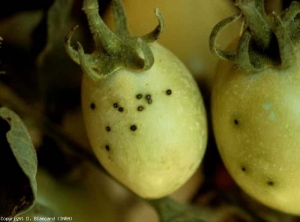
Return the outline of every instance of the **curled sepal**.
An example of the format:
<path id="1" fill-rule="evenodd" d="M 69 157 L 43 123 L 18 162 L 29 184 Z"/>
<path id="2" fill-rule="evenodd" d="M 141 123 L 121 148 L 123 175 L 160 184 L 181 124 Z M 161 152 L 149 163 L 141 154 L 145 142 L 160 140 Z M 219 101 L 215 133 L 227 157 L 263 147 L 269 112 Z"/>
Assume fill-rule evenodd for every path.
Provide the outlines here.
<path id="1" fill-rule="evenodd" d="M 80 65 L 80 61 L 78 56 L 78 52 L 71 46 L 71 39 L 75 30 L 78 28 L 78 24 L 77 26 L 73 27 L 69 32 L 65 38 L 65 48 L 67 53 L 71 58 L 73 61 Z"/>
<path id="2" fill-rule="evenodd" d="M 252 37 L 256 43 L 258 45 L 263 49 L 264 49 L 268 48 L 271 42 L 272 34 L 271 28 L 270 27 L 267 21 L 264 11 L 263 2 L 265 1 L 261 0 L 236 0 L 236 5 L 241 9 L 242 13 L 246 20 L 247 26 L 250 30 L 252 34 Z"/>
<path id="3" fill-rule="evenodd" d="M 210 35 L 209 42 L 209 46 L 212 53 L 216 54 L 219 58 L 230 61 L 234 61 L 236 56 L 236 53 L 233 51 L 229 51 L 221 50 L 217 45 L 217 40 L 219 35 L 221 31 L 233 22 L 239 19 L 242 16 L 239 14 L 227 18 L 218 23 L 213 29 Z"/>
<path id="4" fill-rule="evenodd" d="M 84 73 L 88 75 L 89 77 L 95 81 L 99 80 L 100 79 L 105 77 L 105 75 L 99 75 L 99 74 L 98 70 L 96 66 L 92 66 L 92 65 L 88 60 L 85 54 L 84 55 L 84 50 L 81 44 L 78 41 L 78 59 L 82 69 Z"/>
<path id="5" fill-rule="evenodd" d="M 273 13 L 275 25 L 274 32 L 277 38 L 278 45 L 279 49 L 281 62 L 281 66 L 284 67 L 288 66 L 294 63 L 297 58 L 294 45 L 287 30 L 286 25 L 280 17 L 274 12 Z"/>
<path id="6" fill-rule="evenodd" d="M 251 41 L 253 41 L 252 36 L 250 30 L 246 29 L 240 39 L 236 54 L 236 58 L 234 62 L 240 67 L 243 68 L 246 72 L 250 72 L 253 73 L 258 72 L 266 68 L 273 66 L 272 60 L 269 58 L 260 54 L 260 53 L 252 49 L 251 45 Z"/>
<path id="7" fill-rule="evenodd" d="M 154 42 L 154 41 L 158 39 L 161 34 L 163 33 L 164 27 L 164 21 L 162 16 L 159 10 L 156 7 L 155 12 L 155 14 L 158 20 L 158 24 L 155 29 L 151 32 L 141 37 L 142 40 L 148 43 Z"/>
<path id="8" fill-rule="evenodd" d="M 82 64 L 82 59 L 80 59 L 80 57 L 79 52 L 82 47 L 80 43 L 78 43 L 78 51 L 75 50 L 71 45 L 71 39 L 75 30 L 79 27 L 77 25 L 70 30 L 65 39 L 65 48 L 67 53 L 71 58 L 73 61 L 80 65 Z M 91 67 L 97 67 L 97 66 L 99 62 L 95 56 L 95 55 L 84 54 L 84 53 L 82 48 L 82 51 L 83 55 L 81 55 L 81 57 L 84 55 L 84 60 L 88 62 Z"/>
<path id="9" fill-rule="evenodd" d="M 245 30 L 242 35 L 236 52 L 236 58 L 234 62 L 238 64 L 239 64 L 239 66 L 245 70 L 250 71 L 256 70 L 255 69 L 250 59 L 249 52 L 249 46 L 251 38 L 251 32 L 250 34 L 249 30 Z"/>
<path id="10" fill-rule="evenodd" d="M 144 61 L 143 65 L 142 70 L 147 70 L 151 68 L 154 62 L 154 59 L 153 54 L 148 44 L 140 38 L 138 38 L 138 42 L 142 51 L 142 52 L 144 56 Z"/>
<path id="11" fill-rule="evenodd" d="M 163 20 L 161 15 L 157 9 L 156 11 L 156 15 L 159 21 L 159 24 L 154 31 L 140 38 L 130 36 L 129 33 L 124 9 L 121 0 L 113 0 L 113 8 L 116 25 L 116 34 L 114 33 L 106 26 L 98 13 L 98 0 L 84 0 L 83 5 L 83 9 L 86 14 L 92 35 L 95 42 L 96 48 L 92 54 L 85 54 L 83 48 L 79 42 L 77 52 L 71 45 L 71 39 L 74 31 L 77 27 L 73 28 L 66 37 L 65 44 L 67 53 L 76 63 L 81 65 L 82 69 L 89 77 L 95 81 L 106 77 L 120 69 L 127 69 L 137 71 L 146 70 L 150 69 L 154 62 L 154 58 L 151 50 L 147 43 L 152 42 L 160 35 L 163 29 Z"/>

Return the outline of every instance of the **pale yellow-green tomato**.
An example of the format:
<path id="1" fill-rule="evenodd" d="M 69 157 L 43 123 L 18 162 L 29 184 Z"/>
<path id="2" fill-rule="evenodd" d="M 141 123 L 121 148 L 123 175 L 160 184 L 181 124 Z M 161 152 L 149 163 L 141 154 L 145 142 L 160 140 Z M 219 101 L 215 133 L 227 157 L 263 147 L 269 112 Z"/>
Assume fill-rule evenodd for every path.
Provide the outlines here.
<path id="1" fill-rule="evenodd" d="M 244 191 L 259 201 L 268 206 L 284 212 L 300 215 L 300 192 L 299 188 L 300 180 L 300 139 L 299 135 L 300 129 L 299 117 L 300 113 L 300 77 L 299 73 L 300 67 L 298 62 L 289 68 L 269 68 L 257 73 L 245 72 L 230 62 L 222 62 L 217 73 L 212 95 L 212 114 L 214 134 L 220 154 L 228 170 L 234 179 Z"/>
<path id="2" fill-rule="evenodd" d="M 231 0 L 122 0 L 127 13 L 128 20 L 128 24 L 132 34 L 139 36 L 147 32 L 155 27 L 157 23 L 157 19 L 153 16 L 155 8 L 158 8 L 161 12 L 165 22 L 165 28 L 163 33 L 158 40 L 158 42 L 173 52 L 187 67 L 192 73 L 198 83 L 210 87 L 218 60 L 218 58 L 211 53 L 209 49 L 209 36 L 216 23 L 225 18 L 238 13 L 238 11 Z M 240 26 L 239 21 L 232 25 L 228 29 L 223 32 L 219 42 L 220 45 L 225 47 L 239 34 Z M 109 27 L 113 27 L 113 14 L 109 9 L 103 19 Z"/>
<path id="3" fill-rule="evenodd" d="M 155 42 L 149 45 L 153 53 L 155 61 L 152 67 L 148 71 L 136 72 L 121 69 L 104 78 L 94 82 L 89 76 L 84 75 L 82 85 L 82 108 L 88 137 L 95 154 L 106 170 L 118 180 L 134 192 L 144 198 L 159 198 L 171 194 L 185 183 L 192 175 L 198 167 L 204 155 L 207 139 L 207 125 L 205 109 L 199 89 L 191 74 L 181 62 L 170 52 Z"/>

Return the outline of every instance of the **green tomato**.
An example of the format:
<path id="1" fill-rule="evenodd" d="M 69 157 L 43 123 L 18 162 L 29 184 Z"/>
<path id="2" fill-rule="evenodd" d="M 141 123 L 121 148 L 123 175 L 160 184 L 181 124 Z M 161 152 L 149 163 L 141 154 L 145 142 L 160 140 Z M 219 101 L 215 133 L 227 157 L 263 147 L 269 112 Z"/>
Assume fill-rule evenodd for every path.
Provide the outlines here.
<path id="1" fill-rule="evenodd" d="M 201 95 L 195 82 L 191 75 L 182 63 L 170 52 L 158 44 L 154 43 L 150 46 L 156 61 L 150 70 L 140 73 L 124 70 L 120 70 L 114 73 L 108 78 L 96 82 L 84 74 L 82 85 L 82 106 L 88 137 L 96 155 L 104 167 L 121 182 L 142 197 L 151 198 L 158 198 L 170 194 L 186 182 L 196 170 L 203 157 L 206 145 L 207 136 L 206 119 L 205 111 Z"/>
<path id="2" fill-rule="evenodd" d="M 113 1 L 114 14 L 116 18 L 116 34 L 112 33 L 105 25 L 98 14 L 98 5 L 97 0 L 85 0 L 83 8 L 87 15 L 90 28 L 96 44 L 96 50 L 91 54 L 84 54 L 84 50 L 79 43 L 78 52 L 69 45 L 72 32 L 66 37 L 66 45 L 67 51 L 73 60 L 81 65 L 84 73 L 82 83 L 82 109 L 88 138 L 96 156 L 107 171 L 134 192 L 144 198 L 158 198 L 169 195 L 183 185 L 197 169 L 204 155 L 207 139 L 207 129 L 206 114 L 201 94 L 193 77 L 181 61 L 170 52 L 155 42 L 164 28 L 162 16 L 156 11 L 159 24 L 153 32 L 138 38 L 129 35 L 126 25 L 126 19 L 120 0 Z"/>
<path id="3" fill-rule="evenodd" d="M 269 69 L 254 76 L 246 73 L 237 68 L 233 65 L 223 64 L 219 68 L 212 96 L 212 114 L 214 131 L 220 153 L 227 168 L 238 184 L 248 193 L 262 202 L 277 209 L 281 209 L 285 211 L 300 214 L 300 209 L 298 204 L 300 197 L 300 192 L 298 192 L 300 180 L 300 171 L 299 150 L 300 138 L 297 132 L 300 132 L 300 125 L 297 120 L 300 113 L 299 101 L 300 95 L 299 85 L 300 85 L 299 65 L 293 68 L 284 71 L 276 69 Z"/>
<path id="4" fill-rule="evenodd" d="M 295 28 L 289 21 L 294 20 L 289 17 L 297 14 L 292 11 L 288 11 L 279 16 L 275 15 L 270 19 L 252 17 L 248 12 L 255 12 L 260 13 L 255 7 L 254 1 L 241 1 L 238 5 L 249 22 L 241 38 L 238 49 L 235 53 L 223 51 L 217 48 L 214 42 L 216 33 L 236 18 L 232 18 L 219 24 L 213 32 L 212 37 L 212 50 L 222 58 L 233 60 L 234 63 L 222 61 L 218 68 L 212 94 L 212 113 L 214 133 L 219 151 L 226 167 L 233 178 L 244 191 L 262 203 L 268 206 L 284 212 L 300 215 L 299 201 L 300 197 L 299 187 L 300 179 L 300 154 L 299 150 L 300 140 L 298 133 L 300 129 L 299 117 L 300 113 L 299 99 L 300 95 L 300 66 L 297 49 L 294 44 L 294 31 L 289 31 L 288 27 Z M 300 11 L 300 4 L 296 3 L 289 10 Z M 261 32 L 260 27 L 266 27 L 266 33 Z M 276 42 L 271 38 L 277 38 Z M 269 35 L 273 37 L 268 39 Z"/>

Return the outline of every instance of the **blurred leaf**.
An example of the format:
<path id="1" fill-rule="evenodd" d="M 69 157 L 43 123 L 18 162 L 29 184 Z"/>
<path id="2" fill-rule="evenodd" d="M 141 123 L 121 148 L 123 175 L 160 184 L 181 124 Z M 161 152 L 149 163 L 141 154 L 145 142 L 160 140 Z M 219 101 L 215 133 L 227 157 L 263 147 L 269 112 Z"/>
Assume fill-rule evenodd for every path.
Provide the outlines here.
<path id="1" fill-rule="evenodd" d="M 22 121 L 14 112 L 7 108 L 3 107 L 0 110 L 0 175 L 1 179 L 0 186 L 0 216 L 11 217 L 28 209 L 32 206 L 35 200 L 37 189 L 36 179 L 37 167 L 37 160 L 36 153 L 26 128 Z"/>
<path id="2" fill-rule="evenodd" d="M 64 43 L 65 37 L 69 31 L 74 25 L 72 25 L 71 13 L 73 5 L 74 0 L 55 0 L 53 4 L 48 11 L 46 20 L 47 31 L 46 44 L 44 48 L 37 58 L 37 63 L 41 86 L 47 88 L 41 90 L 46 90 L 49 88 L 64 88 L 74 81 L 75 74 L 74 73 L 75 67 L 78 69 L 77 65 L 70 59 L 65 50 Z"/>
<path id="3" fill-rule="evenodd" d="M 201 209 L 194 208 L 193 206 L 188 205 L 179 203 L 168 197 L 165 198 L 164 198 L 153 200 L 148 200 L 148 201 L 155 209 L 159 215 L 160 219 L 161 222 L 204 222 L 206 221 L 202 219 L 203 217 L 203 212 L 201 212 Z"/>
<path id="4" fill-rule="evenodd" d="M 12 0 L 10 1 L 5 1 L 5 4 L 2 4 L 0 8 L 0 19 L 7 17 L 9 17 L 14 14 L 25 11 L 29 11 L 36 10 L 45 9 L 49 7 L 49 5 L 54 1 L 52 0 L 41 0 L 43 1 L 37 0 L 26 0 L 28 1 L 20 0 Z"/>
<path id="5" fill-rule="evenodd" d="M 47 34 L 48 46 L 56 45 L 59 41 L 60 45 L 62 45 L 64 40 L 64 38 L 70 28 L 71 22 L 71 12 L 73 5 L 74 0 L 55 0 L 53 5 L 50 8 L 47 14 L 48 36 Z"/>
<path id="6" fill-rule="evenodd" d="M 39 76 L 39 84 L 43 91 L 53 91 L 50 89 L 56 88 L 61 89 L 71 85 L 74 80 L 76 76 L 76 69 L 79 70 L 76 64 L 70 59 L 65 50 L 64 43 L 65 37 L 69 31 L 72 27 L 71 14 L 72 9 L 74 0 L 55 0 L 53 4 L 48 11 L 46 21 L 47 31 L 46 44 L 44 48 L 40 54 L 37 59 L 38 72 Z"/>
<path id="7" fill-rule="evenodd" d="M 79 66 L 72 61 L 65 51 L 64 42 L 65 37 L 69 31 L 77 22 L 76 18 L 71 17 L 74 0 L 55 0 L 53 4 L 48 10 L 45 24 L 47 29 L 46 43 L 43 49 L 37 59 L 38 83 L 41 91 L 42 100 L 45 101 L 45 108 L 47 116 L 54 122 L 59 123 L 65 112 L 72 106 L 74 107 L 73 103 L 79 106 L 80 97 L 79 91 L 81 79 L 81 70 Z"/>

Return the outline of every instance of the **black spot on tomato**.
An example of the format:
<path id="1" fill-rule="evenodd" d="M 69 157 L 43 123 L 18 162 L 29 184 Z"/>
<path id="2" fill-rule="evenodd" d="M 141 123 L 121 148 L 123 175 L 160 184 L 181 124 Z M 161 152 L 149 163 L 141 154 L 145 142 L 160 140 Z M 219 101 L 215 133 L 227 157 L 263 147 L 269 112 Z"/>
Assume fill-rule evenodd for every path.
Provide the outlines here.
<path id="1" fill-rule="evenodd" d="M 136 97 L 137 99 L 141 99 L 142 98 L 142 94 L 137 94 Z"/>
<path id="2" fill-rule="evenodd" d="M 118 110 L 119 112 L 123 112 L 124 110 L 121 106 Z"/>
<path id="3" fill-rule="evenodd" d="M 90 107 L 92 110 L 96 108 L 96 107 L 95 103 L 91 103 L 90 106 Z"/>
<path id="4" fill-rule="evenodd" d="M 114 108 L 118 108 L 118 103 L 114 103 L 113 106 Z"/>
<path id="5" fill-rule="evenodd" d="M 136 131 L 137 130 L 137 126 L 135 125 L 131 125 L 130 128 L 131 131 Z"/>
<path id="6" fill-rule="evenodd" d="M 106 145 L 105 148 L 107 151 L 110 151 L 110 146 L 108 145 Z"/>
<path id="7" fill-rule="evenodd" d="M 149 105 L 150 104 L 152 103 L 152 99 L 150 94 L 147 94 L 145 97 Z"/>
<path id="8" fill-rule="evenodd" d="M 106 132 L 107 130 L 108 132 L 112 130 L 111 129 L 108 125 L 106 128 Z"/>
<path id="9" fill-rule="evenodd" d="M 246 167 L 243 166 L 241 167 L 242 171 L 246 172 L 244 171 L 246 171 Z"/>
<path id="10" fill-rule="evenodd" d="M 144 107 L 142 106 L 138 106 L 137 110 L 140 111 L 144 110 Z"/>
<path id="11" fill-rule="evenodd" d="M 152 103 L 152 99 L 150 94 L 147 94 L 145 97 L 149 105 L 150 104 Z"/>
<path id="12" fill-rule="evenodd" d="M 269 180 L 268 182 L 267 180 L 267 184 L 270 186 L 274 186 L 274 182 L 271 180 Z"/>
<path id="13" fill-rule="evenodd" d="M 169 95 L 173 94 L 172 93 L 172 91 L 173 90 L 170 89 L 166 90 L 166 94 Z"/>
<path id="14" fill-rule="evenodd" d="M 234 123 L 235 125 L 239 125 L 239 123 L 238 119 L 234 119 Z"/>

